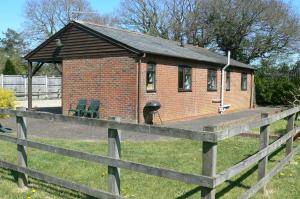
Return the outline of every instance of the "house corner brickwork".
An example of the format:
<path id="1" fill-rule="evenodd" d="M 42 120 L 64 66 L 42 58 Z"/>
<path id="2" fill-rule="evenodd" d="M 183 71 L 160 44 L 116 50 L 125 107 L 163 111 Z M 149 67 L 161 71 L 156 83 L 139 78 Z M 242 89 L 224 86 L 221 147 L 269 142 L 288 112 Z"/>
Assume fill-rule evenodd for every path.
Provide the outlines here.
<path id="1" fill-rule="evenodd" d="M 67 115 L 70 105 L 75 107 L 79 98 L 87 98 L 89 105 L 90 99 L 99 99 L 101 103 L 100 116 L 103 118 L 118 116 L 125 120 L 132 121 L 136 121 L 136 84 L 137 80 L 136 69 L 137 64 L 134 58 L 126 57 L 118 57 L 90 58 L 84 57 L 86 58 L 68 59 L 63 60 L 63 74 L 62 83 L 63 87 L 62 94 L 62 103 L 63 113 Z"/>

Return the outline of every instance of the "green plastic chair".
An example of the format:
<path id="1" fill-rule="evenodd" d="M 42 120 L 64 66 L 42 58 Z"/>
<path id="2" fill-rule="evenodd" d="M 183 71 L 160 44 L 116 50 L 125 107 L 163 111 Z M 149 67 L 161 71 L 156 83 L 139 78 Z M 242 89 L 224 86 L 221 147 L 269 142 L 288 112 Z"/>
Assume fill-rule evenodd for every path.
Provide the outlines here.
<path id="1" fill-rule="evenodd" d="M 80 117 L 84 115 L 84 112 L 86 108 L 87 100 L 84 98 L 78 100 L 78 105 L 77 103 L 76 109 L 73 109 L 70 105 L 70 108 L 68 112 L 68 115 L 70 115 L 70 113 L 74 113 L 75 116 L 79 116 Z"/>
<path id="2" fill-rule="evenodd" d="M 90 104 L 88 108 L 88 110 L 84 111 L 84 115 L 85 117 L 98 118 L 100 117 L 99 113 L 100 105 L 101 105 L 100 101 L 96 99 L 92 99 Z"/>

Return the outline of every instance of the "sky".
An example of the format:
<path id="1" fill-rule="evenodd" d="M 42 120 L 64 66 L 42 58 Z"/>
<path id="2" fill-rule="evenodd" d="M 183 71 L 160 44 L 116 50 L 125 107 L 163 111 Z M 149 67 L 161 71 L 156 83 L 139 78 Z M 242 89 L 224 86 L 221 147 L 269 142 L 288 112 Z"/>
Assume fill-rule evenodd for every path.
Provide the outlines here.
<path id="1" fill-rule="evenodd" d="M 3 36 L 2 32 L 6 32 L 7 28 L 11 28 L 17 31 L 22 31 L 22 24 L 23 26 L 24 18 L 23 13 L 25 0 L 8 0 L 6 1 L 1 2 L 0 11 L 0 37 Z M 98 12 L 102 14 L 106 14 L 112 12 L 118 7 L 120 0 L 90 0 L 91 5 L 93 9 L 97 10 Z"/>
<path id="2" fill-rule="evenodd" d="M 7 30 L 7 28 L 11 28 L 17 31 L 22 31 L 22 27 L 24 20 L 23 12 L 25 0 L 8 0 L 3 2 L 2 1 L 0 8 L 0 37 L 3 36 L 3 32 Z M 120 2 L 120 0 L 89 0 L 93 9 L 97 10 L 98 12 L 102 14 L 106 14 L 114 11 L 118 6 Z M 296 12 L 300 12 L 300 0 L 283 0 L 293 5 L 292 6 Z"/>

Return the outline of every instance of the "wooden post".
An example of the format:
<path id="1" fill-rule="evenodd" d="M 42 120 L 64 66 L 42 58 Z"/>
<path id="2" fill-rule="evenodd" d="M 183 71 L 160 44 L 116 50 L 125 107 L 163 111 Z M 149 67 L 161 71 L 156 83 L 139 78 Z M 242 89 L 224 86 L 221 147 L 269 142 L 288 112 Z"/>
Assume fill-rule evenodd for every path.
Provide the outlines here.
<path id="1" fill-rule="evenodd" d="M 1 88 L 4 88 L 4 75 L 2 74 L 0 75 L 1 79 Z"/>
<path id="2" fill-rule="evenodd" d="M 28 62 L 28 99 L 27 97 L 28 101 L 28 108 L 29 110 L 32 109 L 32 62 Z"/>
<path id="3" fill-rule="evenodd" d="M 121 157 L 121 133 L 119 130 L 115 129 L 108 129 L 108 156 L 116 159 L 120 159 Z M 108 191 L 114 194 L 119 195 L 121 194 L 120 183 L 120 169 L 116 167 L 108 166 Z M 120 122 L 120 118 L 116 118 L 113 120 Z"/>
<path id="4" fill-rule="evenodd" d="M 205 142 L 203 142 L 202 151 L 202 173 L 204 176 L 208 176 L 213 177 L 216 175 L 217 163 L 217 143 Z M 215 199 L 216 190 L 211 188 L 203 187 L 201 193 L 201 198 L 204 199 Z M 215 126 L 206 126 L 208 127 L 204 127 L 204 131 L 208 131 L 212 132 L 217 131 L 217 127 Z"/>
<path id="5" fill-rule="evenodd" d="M 17 128 L 17 138 L 20 139 L 26 140 L 27 138 L 27 129 L 26 118 L 18 116 L 16 116 Z M 22 167 L 27 167 L 27 147 L 21 145 L 17 145 L 18 157 L 18 165 Z M 28 177 L 26 174 L 22 173 L 18 173 L 18 186 L 21 188 L 28 185 Z M 22 108 L 24 107 L 17 109 L 19 110 L 26 110 L 26 108 Z"/>
<path id="6" fill-rule="evenodd" d="M 287 132 L 288 130 L 288 132 L 292 130 L 293 130 L 294 126 L 295 118 L 295 114 L 290 115 L 287 119 L 288 119 Z M 293 148 L 293 135 L 287 140 L 286 147 L 286 154 L 288 155 L 292 152 Z"/>
<path id="7" fill-rule="evenodd" d="M 45 88 L 46 98 L 48 98 L 48 78 L 46 74 L 45 79 Z"/>
<path id="8" fill-rule="evenodd" d="M 265 125 L 267 126 L 262 126 L 260 129 L 260 148 L 261 150 L 265 148 L 269 145 L 269 125 Z M 258 166 L 258 180 L 259 180 L 266 176 L 267 172 L 268 156 L 265 157 L 259 161 Z M 262 113 L 261 116 L 261 118 L 266 118 L 270 115 L 267 113 Z M 265 185 L 262 189 L 262 192 L 265 193 L 266 187 Z"/>
<path id="9" fill-rule="evenodd" d="M 25 77 L 23 77 L 24 83 L 24 97 L 26 100 L 27 90 L 27 78 Z"/>

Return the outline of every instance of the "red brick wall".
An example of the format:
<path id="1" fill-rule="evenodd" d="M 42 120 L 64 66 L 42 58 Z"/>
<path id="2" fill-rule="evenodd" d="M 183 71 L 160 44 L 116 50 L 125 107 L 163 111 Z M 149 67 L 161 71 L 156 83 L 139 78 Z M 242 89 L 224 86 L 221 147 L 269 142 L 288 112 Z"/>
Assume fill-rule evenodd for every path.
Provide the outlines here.
<path id="1" fill-rule="evenodd" d="M 106 118 L 114 116 L 119 116 L 127 120 L 136 120 L 136 98 L 137 92 L 136 81 L 137 83 L 136 68 L 137 65 L 135 59 L 127 57 L 108 57 L 106 58 L 91 58 L 71 59 L 63 60 L 63 81 L 62 79 L 63 88 L 62 101 L 63 113 L 66 115 L 71 103 L 73 107 L 77 104 L 78 99 L 84 97 L 88 99 L 88 103 L 93 98 L 98 99 L 102 102 L 100 113 L 102 117 Z"/>
<path id="2" fill-rule="evenodd" d="M 155 56 L 143 58 L 140 70 L 140 100 L 139 119 L 141 123 L 144 122 L 143 113 L 143 108 L 147 101 L 152 100 L 159 100 L 162 105 L 160 112 L 163 121 L 178 120 L 208 115 L 214 115 L 218 114 L 219 103 L 213 103 L 212 100 L 220 100 L 221 76 L 221 70 L 217 71 L 217 92 L 207 92 L 207 69 L 217 67 L 195 62 L 171 59 Z M 110 57 L 108 58 L 96 58 L 68 59 L 63 61 L 63 96 L 62 103 L 64 115 L 66 114 L 71 104 L 75 107 L 79 98 L 85 97 L 89 100 L 93 98 L 100 99 L 102 106 L 100 112 L 101 116 L 105 118 L 115 116 L 119 116 L 126 120 L 136 121 L 137 117 L 137 62 L 134 58 L 124 57 Z M 241 91 L 241 73 L 246 71 L 235 69 L 231 73 L 231 91 L 225 91 L 225 104 L 231 104 L 230 109 L 225 112 L 229 112 L 251 108 L 251 99 L 252 77 L 251 72 L 248 70 L 248 87 L 247 91 Z M 178 92 L 178 64 L 186 64 L 192 66 L 192 92 Z M 157 63 L 156 70 L 156 93 L 146 93 L 146 67 L 148 61 L 153 61 Z M 158 121 L 157 116 L 154 120 Z"/>
<path id="3" fill-rule="evenodd" d="M 252 107 L 251 94 L 252 96 L 252 76 L 250 72 L 234 69 L 230 74 L 231 82 L 231 86 L 230 91 L 225 91 L 224 94 L 224 104 L 230 104 L 231 106 L 229 110 L 226 112 L 231 112 L 249 108 Z M 241 90 L 241 73 L 243 72 L 247 72 L 247 90 L 245 91 Z"/>
<path id="4" fill-rule="evenodd" d="M 158 57 L 148 57 L 142 60 L 141 68 L 140 87 L 141 98 L 140 99 L 140 121 L 143 122 L 143 108 L 147 101 L 152 100 L 157 100 L 161 102 L 162 106 L 160 110 L 160 114 L 163 121 L 168 121 L 201 116 L 218 114 L 218 108 L 220 104 L 211 102 L 213 99 L 220 100 L 221 76 L 221 71 L 218 69 L 217 76 L 217 92 L 207 92 L 207 70 L 210 65 L 192 62 L 169 59 Z M 231 104 L 230 111 L 240 110 L 250 108 L 251 90 L 251 73 L 248 74 L 248 87 L 247 91 L 241 91 L 241 71 L 234 70 L 231 74 L 231 91 L 225 91 L 225 104 Z M 192 92 L 178 92 L 178 64 L 186 64 L 192 66 Z M 156 68 L 156 93 L 146 93 L 146 67 L 149 60 L 157 63 Z M 154 120 L 158 121 L 157 116 Z"/>

